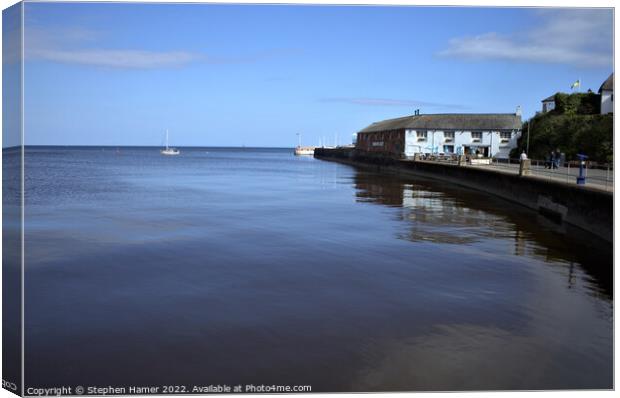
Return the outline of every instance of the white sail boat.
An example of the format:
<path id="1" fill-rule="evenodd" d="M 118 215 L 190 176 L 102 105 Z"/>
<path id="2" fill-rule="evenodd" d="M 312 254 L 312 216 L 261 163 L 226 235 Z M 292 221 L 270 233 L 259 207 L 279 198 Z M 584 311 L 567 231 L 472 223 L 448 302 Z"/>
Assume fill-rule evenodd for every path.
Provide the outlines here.
<path id="1" fill-rule="evenodd" d="M 166 142 L 165 149 L 163 149 L 160 151 L 162 155 L 179 155 L 180 153 L 180 151 L 178 149 L 174 148 L 170 148 L 169 146 L 168 139 L 169 141 L 168 133 L 168 129 L 166 129 Z"/>

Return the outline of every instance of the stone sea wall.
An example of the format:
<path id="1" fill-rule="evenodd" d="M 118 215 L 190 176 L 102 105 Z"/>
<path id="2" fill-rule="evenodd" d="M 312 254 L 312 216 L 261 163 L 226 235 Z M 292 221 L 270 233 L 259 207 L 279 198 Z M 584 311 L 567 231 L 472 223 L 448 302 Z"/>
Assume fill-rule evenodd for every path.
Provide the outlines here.
<path id="1" fill-rule="evenodd" d="M 482 167 L 464 167 L 453 164 L 423 161 L 400 160 L 378 154 L 370 154 L 350 148 L 338 148 L 334 149 L 316 148 L 315 157 L 320 159 L 337 161 L 359 166 L 374 167 L 379 171 L 393 172 L 439 179 L 501 197 L 512 202 L 520 204 L 543 214 L 559 222 L 565 222 L 581 228 L 609 242 L 613 242 L 613 193 L 590 187 L 556 181 L 551 181 L 529 176 L 521 176 Z"/>

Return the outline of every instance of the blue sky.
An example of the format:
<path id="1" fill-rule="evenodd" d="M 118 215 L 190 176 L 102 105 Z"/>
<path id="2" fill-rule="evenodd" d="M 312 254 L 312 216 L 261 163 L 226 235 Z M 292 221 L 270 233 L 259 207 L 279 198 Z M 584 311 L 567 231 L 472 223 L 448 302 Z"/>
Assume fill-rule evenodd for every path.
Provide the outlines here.
<path id="1" fill-rule="evenodd" d="M 540 100 L 558 91 L 569 91 L 570 84 L 580 77 L 583 90 L 596 90 L 612 71 L 612 10 L 469 8 L 208 5 L 204 4 L 109 4 L 27 3 L 25 12 L 25 138 L 27 144 L 98 145 L 161 145 L 166 127 L 170 130 L 171 144 L 182 146 L 295 146 L 298 132 L 302 134 L 304 144 L 317 144 L 322 136 L 331 144 L 337 135 L 340 143 L 350 142 L 352 134 L 374 121 L 406 115 L 418 108 L 424 113 L 494 112 L 511 113 L 520 104 L 527 118 L 540 108 Z"/>

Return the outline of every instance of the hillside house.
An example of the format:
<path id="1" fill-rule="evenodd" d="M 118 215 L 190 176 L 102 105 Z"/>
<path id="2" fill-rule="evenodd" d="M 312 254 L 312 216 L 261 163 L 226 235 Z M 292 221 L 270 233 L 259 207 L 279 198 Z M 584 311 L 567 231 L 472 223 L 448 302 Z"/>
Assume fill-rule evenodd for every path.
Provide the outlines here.
<path id="1" fill-rule="evenodd" d="M 555 109 L 555 94 L 551 96 L 542 100 L 542 112 L 545 113 Z"/>

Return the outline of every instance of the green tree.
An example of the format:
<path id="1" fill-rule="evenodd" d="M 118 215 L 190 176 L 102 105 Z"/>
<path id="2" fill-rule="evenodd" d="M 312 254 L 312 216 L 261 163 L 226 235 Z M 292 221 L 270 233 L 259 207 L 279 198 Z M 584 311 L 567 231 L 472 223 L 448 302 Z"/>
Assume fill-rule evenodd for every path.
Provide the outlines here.
<path id="1" fill-rule="evenodd" d="M 599 162 L 611 162 L 613 158 L 613 115 L 543 115 L 535 117 L 524 124 L 523 133 L 518 143 L 518 148 L 511 153 L 511 157 L 517 157 L 520 152 L 525 149 L 527 137 L 527 126 L 530 125 L 530 158 L 543 159 L 552 151 L 558 149 L 566 154 L 567 159 L 576 159 L 576 153 L 582 153 L 587 154 L 591 160 Z"/>

